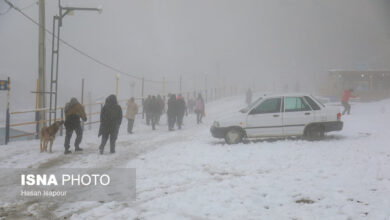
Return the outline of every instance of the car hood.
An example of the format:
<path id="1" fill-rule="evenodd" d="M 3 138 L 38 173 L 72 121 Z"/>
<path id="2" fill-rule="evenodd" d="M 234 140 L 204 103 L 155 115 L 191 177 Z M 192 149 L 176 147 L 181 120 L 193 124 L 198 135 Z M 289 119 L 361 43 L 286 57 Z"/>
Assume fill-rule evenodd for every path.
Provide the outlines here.
<path id="1" fill-rule="evenodd" d="M 215 121 L 219 123 L 221 127 L 225 127 L 229 126 L 240 125 L 240 123 L 245 123 L 246 117 L 247 115 L 248 114 L 237 111 L 238 112 L 232 112 L 220 117 L 217 117 Z"/>

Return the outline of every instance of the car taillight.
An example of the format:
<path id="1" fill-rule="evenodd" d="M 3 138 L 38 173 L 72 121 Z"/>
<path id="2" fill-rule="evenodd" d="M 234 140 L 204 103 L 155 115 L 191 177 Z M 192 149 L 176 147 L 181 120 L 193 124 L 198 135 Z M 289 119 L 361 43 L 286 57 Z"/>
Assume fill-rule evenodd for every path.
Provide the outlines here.
<path id="1" fill-rule="evenodd" d="M 341 113 L 337 113 L 337 120 L 340 120 L 341 118 Z"/>

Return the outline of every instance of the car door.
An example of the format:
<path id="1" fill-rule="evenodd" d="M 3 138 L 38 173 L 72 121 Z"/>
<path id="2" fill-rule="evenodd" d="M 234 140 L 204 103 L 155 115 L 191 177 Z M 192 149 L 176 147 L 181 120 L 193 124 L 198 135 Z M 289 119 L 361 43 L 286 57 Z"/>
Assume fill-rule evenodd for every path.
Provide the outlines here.
<path id="1" fill-rule="evenodd" d="M 281 112 L 282 99 L 280 96 L 275 98 L 269 98 L 264 100 L 257 106 L 250 111 L 247 117 L 247 121 L 245 129 L 248 137 L 272 136 L 276 136 L 283 135 L 283 127 L 282 120 L 283 116 Z"/>
<path id="2" fill-rule="evenodd" d="M 286 96 L 288 97 L 284 97 L 283 110 L 284 114 L 283 115 L 283 129 L 285 135 L 302 135 L 304 131 L 305 125 L 311 123 L 314 119 L 314 113 L 308 103 L 302 97 L 294 96 L 290 97 Z"/>

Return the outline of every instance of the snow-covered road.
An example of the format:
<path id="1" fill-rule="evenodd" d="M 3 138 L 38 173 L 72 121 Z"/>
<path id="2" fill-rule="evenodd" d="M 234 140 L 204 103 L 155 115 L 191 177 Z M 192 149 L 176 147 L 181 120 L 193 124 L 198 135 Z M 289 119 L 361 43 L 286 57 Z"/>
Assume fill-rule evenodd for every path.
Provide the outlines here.
<path id="1" fill-rule="evenodd" d="M 328 134 L 325 140 L 317 142 L 311 142 L 299 139 L 254 141 L 237 145 L 226 145 L 210 136 L 209 128 L 214 118 L 236 111 L 243 105 L 242 97 L 233 97 L 210 103 L 207 107 L 207 115 L 204 124 L 196 125 L 194 115 L 185 118 L 184 130 L 168 132 L 166 125 L 161 125 L 155 132 L 138 119 L 135 126 L 135 134 L 127 136 L 124 122 L 117 144 L 116 154 L 99 155 L 97 150 L 99 143 L 96 130 L 86 131 L 82 145 L 84 152 L 79 154 L 63 155 L 63 137 L 57 137 L 53 154 L 39 153 L 39 141 L 14 142 L 7 146 L 0 146 L 0 168 L 10 167 L 51 169 L 60 167 L 67 168 L 121 167 L 136 168 L 137 174 L 137 198 L 134 203 L 112 202 L 103 203 L 99 202 L 17 203 L 2 203 L 0 209 L 0 218 L 53 219 L 146 219 L 315 219 L 390 219 L 390 128 L 390 100 L 372 103 L 361 103 L 352 105 L 352 115 L 343 117 L 344 125 L 343 131 Z"/>

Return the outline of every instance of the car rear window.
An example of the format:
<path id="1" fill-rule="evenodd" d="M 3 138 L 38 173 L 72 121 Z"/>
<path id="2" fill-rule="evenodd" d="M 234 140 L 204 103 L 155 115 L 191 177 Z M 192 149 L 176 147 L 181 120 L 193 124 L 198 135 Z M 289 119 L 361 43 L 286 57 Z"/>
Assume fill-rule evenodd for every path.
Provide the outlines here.
<path id="1" fill-rule="evenodd" d="M 319 105 L 309 97 L 308 96 L 304 96 L 305 100 L 306 100 L 313 110 L 319 110 L 321 109 Z"/>

